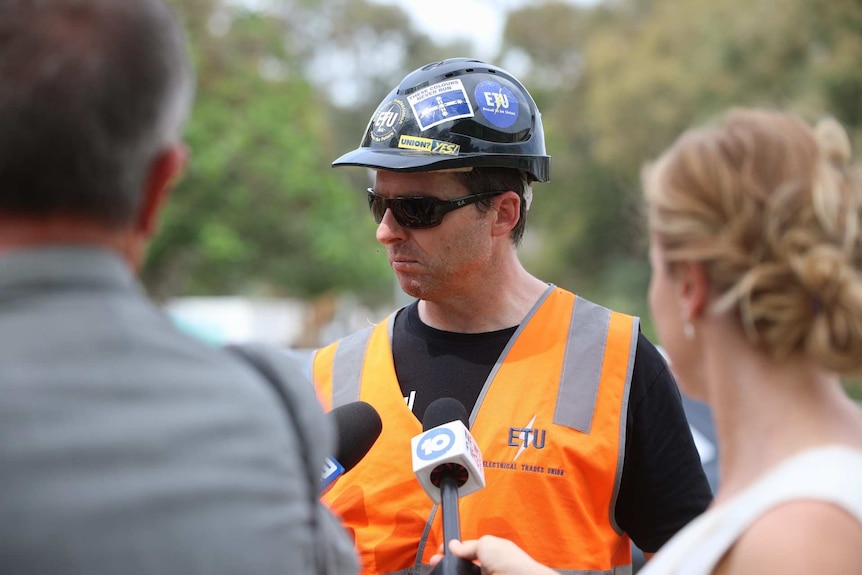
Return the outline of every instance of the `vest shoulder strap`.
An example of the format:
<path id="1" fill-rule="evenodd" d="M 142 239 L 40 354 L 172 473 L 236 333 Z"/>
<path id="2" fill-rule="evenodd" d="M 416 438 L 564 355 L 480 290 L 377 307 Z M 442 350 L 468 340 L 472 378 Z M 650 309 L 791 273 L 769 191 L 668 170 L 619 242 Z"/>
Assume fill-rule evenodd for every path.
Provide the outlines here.
<path id="1" fill-rule="evenodd" d="M 581 297 L 577 296 L 571 316 L 564 358 L 554 423 L 589 433 L 603 371 L 610 353 L 620 353 L 619 362 L 625 366 L 624 387 L 630 386 L 639 327 L 638 318 L 615 312 Z"/>

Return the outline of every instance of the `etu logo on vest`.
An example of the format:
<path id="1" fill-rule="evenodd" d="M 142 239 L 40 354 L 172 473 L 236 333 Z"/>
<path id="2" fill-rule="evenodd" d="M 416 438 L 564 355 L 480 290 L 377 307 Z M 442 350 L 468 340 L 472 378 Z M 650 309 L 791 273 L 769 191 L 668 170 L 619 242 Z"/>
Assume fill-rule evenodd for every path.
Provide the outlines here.
<path id="1" fill-rule="evenodd" d="M 508 445 L 514 447 L 519 447 L 518 451 L 513 459 L 514 462 L 527 448 L 531 446 L 537 449 L 542 449 L 545 445 L 546 431 L 542 429 L 535 429 L 533 426 L 538 415 L 534 415 L 530 422 L 524 427 L 510 427 L 508 435 Z"/>

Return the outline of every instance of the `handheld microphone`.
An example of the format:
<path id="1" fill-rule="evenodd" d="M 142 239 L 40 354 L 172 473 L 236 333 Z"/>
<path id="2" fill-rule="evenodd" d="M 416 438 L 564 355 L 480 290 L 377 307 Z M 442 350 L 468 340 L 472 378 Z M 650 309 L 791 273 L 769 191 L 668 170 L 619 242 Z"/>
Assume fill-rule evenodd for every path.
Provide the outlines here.
<path id="1" fill-rule="evenodd" d="M 382 429 L 382 422 L 380 416 L 373 406 L 363 401 L 356 401 L 333 408 L 328 414 L 336 430 L 336 448 L 335 455 L 326 458 L 321 475 L 320 491 L 321 495 L 328 491 L 338 478 L 352 469 L 366 455 L 381 433 Z"/>
<path id="2" fill-rule="evenodd" d="M 444 559 L 432 570 L 432 574 L 476 574 L 480 571 L 475 564 L 453 556 L 448 548 L 449 541 L 460 538 L 460 525 L 458 505 L 459 496 L 471 493 L 485 486 L 482 458 L 478 446 L 467 428 L 468 416 L 463 404 L 453 398 L 439 398 L 429 405 L 423 417 L 423 433 L 411 439 L 414 472 L 423 488 L 435 503 L 441 504 L 443 521 Z"/>
<path id="3" fill-rule="evenodd" d="M 481 454 L 475 441 L 467 428 L 468 415 L 462 403 L 453 398 L 440 398 L 431 403 L 426 410 L 423 419 L 423 433 L 411 439 L 414 473 L 425 491 L 435 503 L 441 504 L 441 486 L 445 478 L 453 478 L 459 495 L 463 496 L 471 493 L 485 486 Z"/>

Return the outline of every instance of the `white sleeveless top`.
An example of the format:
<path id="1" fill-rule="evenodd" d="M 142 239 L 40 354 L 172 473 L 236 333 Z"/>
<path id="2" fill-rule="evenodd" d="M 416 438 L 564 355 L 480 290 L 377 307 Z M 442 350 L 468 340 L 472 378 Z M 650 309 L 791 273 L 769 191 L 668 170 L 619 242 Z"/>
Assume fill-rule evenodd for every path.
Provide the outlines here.
<path id="1" fill-rule="evenodd" d="M 690 523 L 668 542 L 638 574 L 643 575 L 709 575 L 723 556 L 747 528 L 758 518 L 771 509 L 785 502 L 803 500 L 817 500 L 832 503 L 847 511 L 862 524 L 862 450 L 837 445 L 808 450 L 782 462 L 761 479 L 734 497 L 707 511 Z"/>

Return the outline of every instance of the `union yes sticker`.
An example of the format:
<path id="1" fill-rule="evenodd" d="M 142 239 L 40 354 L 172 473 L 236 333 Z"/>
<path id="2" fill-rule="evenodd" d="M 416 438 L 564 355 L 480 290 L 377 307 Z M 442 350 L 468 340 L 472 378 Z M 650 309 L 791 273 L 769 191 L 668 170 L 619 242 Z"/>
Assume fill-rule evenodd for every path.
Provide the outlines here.
<path id="1" fill-rule="evenodd" d="M 460 150 L 460 145 L 449 142 L 415 136 L 401 135 L 399 139 L 398 148 L 406 149 L 445 155 L 458 155 Z"/>

